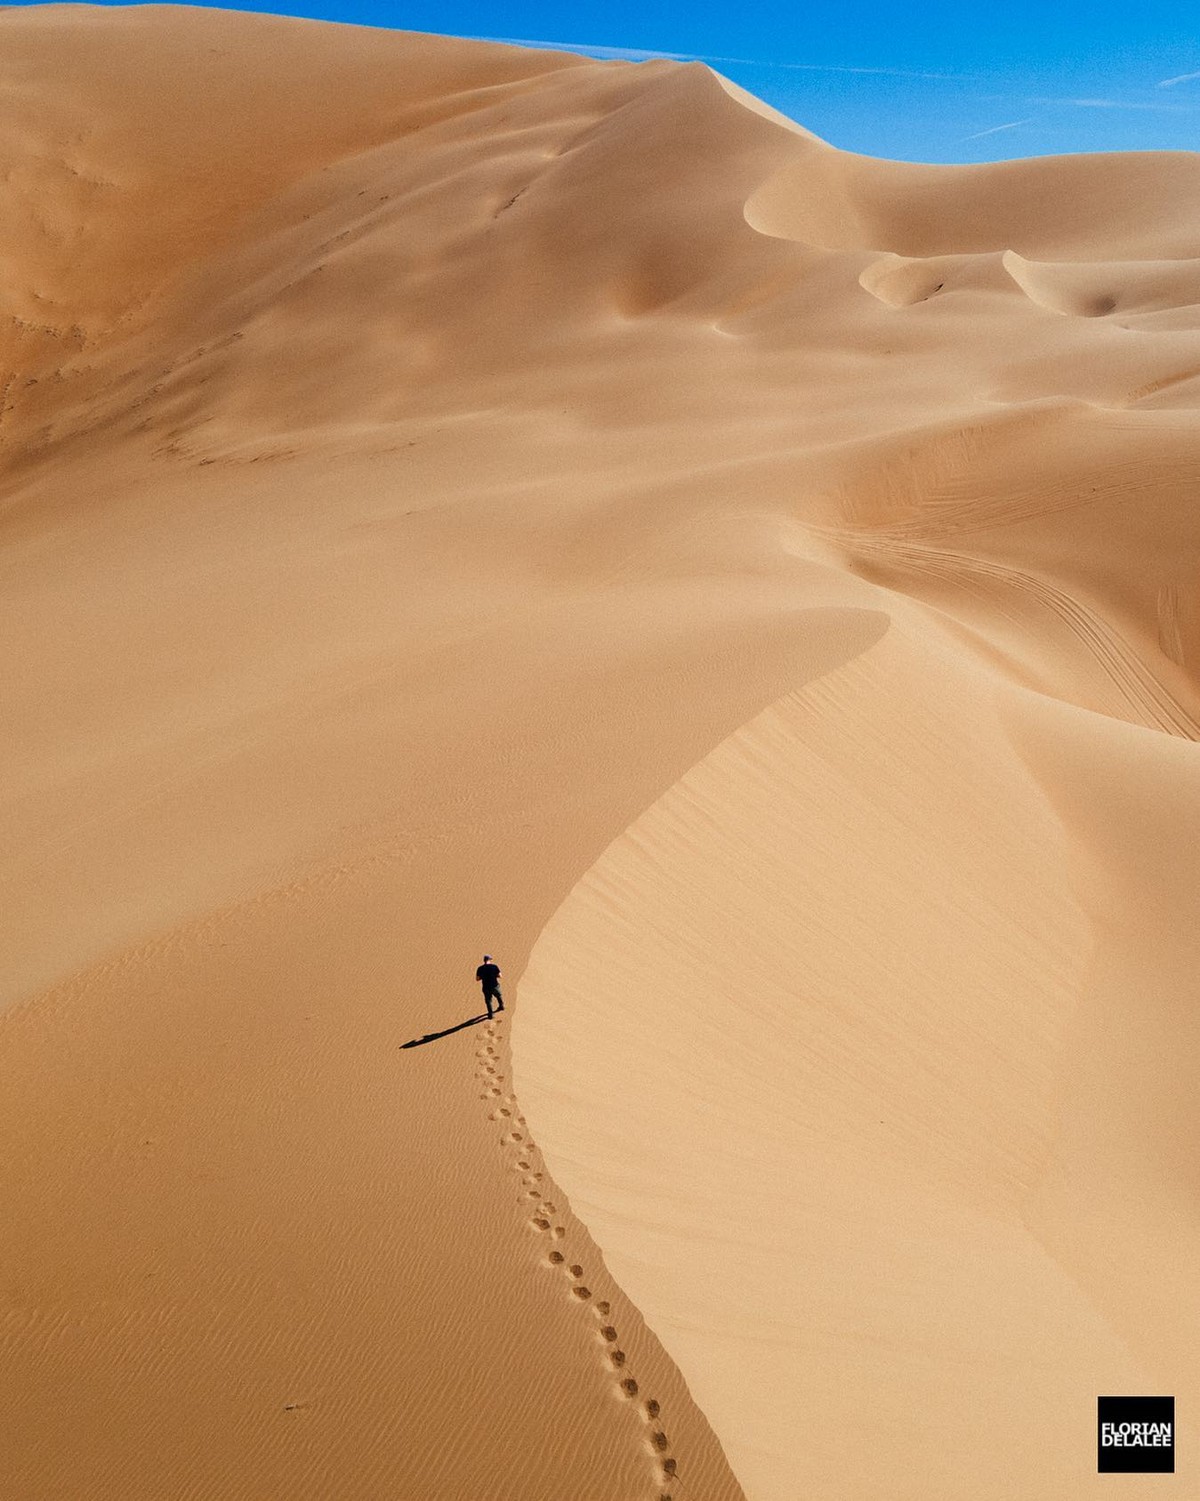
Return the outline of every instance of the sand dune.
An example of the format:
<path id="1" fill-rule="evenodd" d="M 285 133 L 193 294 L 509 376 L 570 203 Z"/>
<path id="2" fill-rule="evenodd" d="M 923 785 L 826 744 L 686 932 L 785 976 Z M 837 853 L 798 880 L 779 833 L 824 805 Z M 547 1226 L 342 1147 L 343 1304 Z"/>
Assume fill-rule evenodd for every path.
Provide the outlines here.
<path id="1" fill-rule="evenodd" d="M 1197 1394 L 1194 943 L 1200 637 L 1194 485 L 1200 451 L 1200 156 L 1163 152 L 933 168 L 843 154 L 699 65 L 621 62 L 177 6 L 1 10 L 0 568 L 5 670 L 2 1005 L 4 1181 L 0 1471 L 13 1498 L 514 1498 L 1088 1497 L 1108 1491 L 1093 1471 L 1097 1393 L 1174 1392 L 1183 1484 Z M 502 962 L 509 1010 L 482 1024 L 471 975 L 485 949 Z"/>

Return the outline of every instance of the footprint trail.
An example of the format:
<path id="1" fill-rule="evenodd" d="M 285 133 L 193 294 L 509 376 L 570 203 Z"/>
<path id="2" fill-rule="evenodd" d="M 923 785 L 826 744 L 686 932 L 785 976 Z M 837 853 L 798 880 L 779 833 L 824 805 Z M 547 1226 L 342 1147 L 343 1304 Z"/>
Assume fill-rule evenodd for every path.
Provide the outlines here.
<path id="1" fill-rule="evenodd" d="M 596 1319 L 595 1337 L 598 1357 L 611 1374 L 615 1393 L 622 1401 L 637 1402 L 639 1415 L 646 1430 L 645 1447 L 652 1479 L 647 1482 L 655 1501 L 676 1501 L 673 1488 L 684 1484 L 667 1434 L 661 1422 L 661 1404 L 654 1398 L 642 1398 L 639 1384 L 630 1371 L 628 1355 L 621 1347 L 619 1331 L 611 1319 L 611 1302 L 593 1297 L 582 1262 L 571 1258 L 562 1247 L 568 1236 L 567 1227 L 558 1221 L 558 1206 L 543 1196 L 545 1174 L 514 1095 L 504 1090 L 506 1075 L 500 1070 L 499 1023 L 493 1018 L 483 1028 L 485 1040 L 476 1051 L 476 1077 L 485 1087 L 479 1098 L 492 1106 L 487 1118 L 503 1128 L 498 1140 L 509 1170 L 520 1177 L 520 1202 L 530 1211 L 529 1226 L 538 1237 L 547 1236 L 552 1247 L 541 1256 L 543 1267 L 564 1277 L 566 1292 Z"/>

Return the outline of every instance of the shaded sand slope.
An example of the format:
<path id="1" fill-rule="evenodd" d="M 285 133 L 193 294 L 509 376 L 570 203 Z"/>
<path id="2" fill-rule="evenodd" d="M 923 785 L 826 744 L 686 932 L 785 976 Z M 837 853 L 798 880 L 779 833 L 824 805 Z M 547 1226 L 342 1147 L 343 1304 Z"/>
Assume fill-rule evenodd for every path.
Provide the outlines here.
<path id="1" fill-rule="evenodd" d="M 1166 831 L 1185 839 L 1197 719 L 1193 508 L 1200 274 L 1190 255 L 1200 173 L 1187 155 L 1055 161 L 946 172 L 853 159 L 778 121 L 701 66 L 631 65 L 233 13 L 57 6 L 0 11 L 0 150 L 4 183 L 0 563 L 6 656 L 2 815 L 5 1193 L 2 1468 L 16 1497 L 580 1498 L 789 1496 L 818 1476 L 832 1495 L 924 1494 L 992 1474 L 1002 1495 L 1088 1494 L 1091 1402 L 1097 1387 L 1196 1389 L 1188 1331 L 1164 1332 L 1188 1259 L 1186 935 L 1110 916 L 1152 898 L 1139 810 L 1163 802 Z M 1078 1031 L 1129 1006 L 1148 1016 L 1126 1110 L 1141 1132 L 1115 1171 L 1111 1099 L 1125 1053 Z M 503 1022 L 399 1049 L 475 1014 L 470 975 L 484 948 L 501 957 L 511 1006 Z M 1154 1235 L 1157 1290 L 1133 1283 L 1134 1247 Z M 516 1097 L 505 1034 L 519 1016 Z M 1125 824 L 1096 811 L 1125 788 Z"/>

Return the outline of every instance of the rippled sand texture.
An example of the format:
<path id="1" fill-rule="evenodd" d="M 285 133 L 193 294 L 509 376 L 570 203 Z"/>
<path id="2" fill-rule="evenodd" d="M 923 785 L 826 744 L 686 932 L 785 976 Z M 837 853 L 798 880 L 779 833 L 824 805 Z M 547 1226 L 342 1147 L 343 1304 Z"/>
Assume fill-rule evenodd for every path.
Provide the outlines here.
<path id="1" fill-rule="evenodd" d="M 1095 1394 L 1174 1391 L 1187 1456 L 1197 1389 L 1193 894 L 1200 871 L 1195 484 L 1200 453 L 1200 157 L 1161 153 L 932 169 L 840 154 L 698 65 L 631 64 L 236 13 L 53 6 L 0 10 L 0 611 L 4 649 L 1 946 L 0 1466 L 7 1501 L 293 1501 L 580 1501 L 1093 1496 Z M 471 976 L 485 949 L 501 960 L 509 1009 L 485 1023 Z"/>

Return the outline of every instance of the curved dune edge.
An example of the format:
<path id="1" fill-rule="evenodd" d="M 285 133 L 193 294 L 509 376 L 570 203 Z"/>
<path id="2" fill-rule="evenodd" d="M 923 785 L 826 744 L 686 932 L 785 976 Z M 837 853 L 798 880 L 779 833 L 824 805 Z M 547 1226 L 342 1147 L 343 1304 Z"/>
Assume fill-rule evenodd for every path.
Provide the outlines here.
<path id="1" fill-rule="evenodd" d="M 1096 1391 L 1189 1390 L 1198 1378 L 1194 1322 L 1167 1336 L 1168 1309 L 1181 1308 L 1195 1252 L 1196 1215 L 1182 1219 L 1170 1158 L 1155 1152 L 1197 1116 L 1178 1067 L 1179 1095 L 1153 1100 L 1152 1065 L 1171 1056 L 1166 1024 L 1179 1002 L 1155 1007 L 1164 1024 L 1145 1054 L 1146 1150 L 1129 1149 L 1103 1111 L 1098 1059 L 1119 1073 L 1121 1020 L 1142 1013 L 1097 976 L 1098 953 L 1126 980 L 1145 952 L 1135 935 L 1100 945 L 1084 877 L 1093 843 L 1079 813 L 1080 758 L 1062 747 L 1026 758 L 1030 727 L 1072 715 L 1098 772 L 1147 791 L 1172 786 L 1171 814 L 1188 813 L 1169 848 L 1192 870 L 1198 799 L 1182 775 L 1191 746 L 1007 688 L 907 619 L 861 657 L 776 703 L 695 766 L 603 854 L 542 933 L 523 978 L 514 1057 L 515 1082 L 553 1173 L 601 1246 L 608 1266 L 663 1340 L 716 1431 L 750 1501 L 784 1501 L 810 1487 L 846 1497 L 885 1495 L 899 1473 L 915 1494 L 952 1494 L 967 1472 L 977 1496 L 1093 1496 L 1094 1461 L 1063 1413 L 1086 1408 Z M 1180 1002 L 1187 969 L 1177 949 L 1165 964 Z M 1141 1272 L 1150 1248 L 1165 1285 L 1151 1290 Z M 1104 1031 L 1088 1035 L 1084 1018 L 1104 1006 Z M 1153 752 L 1140 768 L 1119 747 Z M 1128 855 L 1113 839 L 1111 869 Z"/>
<path id="2" fill-rule="evenodd" d="M 767 237 L 799 241 L 831 251 L 862 249 L 914 257 L 943 254 L 980 254 L 1012 248 L 1024 256 L 1054 260 L 1091 260 L 1100 246 L 1107 261 L 1186 260 L 1194 257 L 1195 198 L 1200 166 L 1194 153 L 1175 151 L 1045 157 L 970 165 L 934 165 L 877 159 L 837 150 L 814 137 L 804 155 L 784 164 L 759 183 L 744 205 L 747 223 Z"/>

